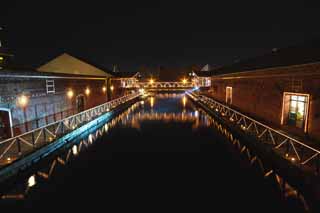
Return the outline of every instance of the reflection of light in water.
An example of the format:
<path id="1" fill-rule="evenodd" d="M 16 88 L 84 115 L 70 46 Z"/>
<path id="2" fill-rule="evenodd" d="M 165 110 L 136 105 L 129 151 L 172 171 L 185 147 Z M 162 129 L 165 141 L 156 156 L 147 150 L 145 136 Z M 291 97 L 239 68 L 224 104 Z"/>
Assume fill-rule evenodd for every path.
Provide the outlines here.
<path id="1" fill-rule="evenodd" d="M 72 150 L 73 155 L 77 155 L 78 153 L 77 146 L 75 145 L 73 145 Z"/>
<path id="2" fill-rule="evenodd" d="M 194 113 L 195 117 L 199 117 L 199 111 L 196 110 Z"/>
<path id="3" fill-rule="evenodd" d="M 185 107 L 187 102 L 187 100 L 186 96 L 183 96 L 182 103 L 183 103 L 183 107 Z"/>
<path id="4" fill-rule="evenodd" d="M 154 105 L 154 97 L 150 97 L 150 106 L 153 107 Z"/>
<path id="5" fill-rule="evenodd" d="M 105 132 L 108 132 L 108 127 L 109 129 L 108 124 L 105 124 L 104 129 L 105 127 Z"/>
<path id="6" fill-rule="evenodd" d="M 88 137 L 88 142 L 91 143 L 93 142 L 93 137 L 91 133 Z"/>
<path id="7" fill-rule="evenodd" d="M 35 175 L 33 175 L 29 177 L 28 182 L 28 187 L 34 187 L 32 186 L 36 185 Z"/>

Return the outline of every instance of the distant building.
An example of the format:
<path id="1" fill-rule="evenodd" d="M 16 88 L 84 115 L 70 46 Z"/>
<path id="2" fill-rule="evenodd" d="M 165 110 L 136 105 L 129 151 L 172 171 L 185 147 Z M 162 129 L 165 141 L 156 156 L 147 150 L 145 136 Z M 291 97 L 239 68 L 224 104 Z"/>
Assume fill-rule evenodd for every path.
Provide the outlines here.
<path id="1" fill-rule="evenodd" d="M 202 67 L 200 71 L 210 71 L 211 70 L 211 66 L 208 64 L 206 64 L 206 65 Z"/>
<path id="2" fill-rule="evenodd" d="M 48 62 L 37 69 L 38 71 L 45 72 L 62 73 L 67 74 L 88 75 L 100 76 L 104 76 L 106 77 L 111 76 L 110 72 L 108 72 L 90 64 L 90 63 L 85 62 L 85 60 L 81 60 L 77 58 L 66 53 L 65 53 Z"/>

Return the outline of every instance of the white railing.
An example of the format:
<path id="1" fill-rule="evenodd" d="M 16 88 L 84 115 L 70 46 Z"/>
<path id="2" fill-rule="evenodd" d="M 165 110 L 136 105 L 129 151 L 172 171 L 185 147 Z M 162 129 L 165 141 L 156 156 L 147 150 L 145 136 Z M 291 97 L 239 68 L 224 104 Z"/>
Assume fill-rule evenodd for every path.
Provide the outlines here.
<path id="1" fill-rule="evenodd" d="M 129 95 L 118 98 L 103 104 L 79 113 L 47 125 L 8 139 L 0 142 L 0 167 L 9 164 L 25 155 L 34 151 L 44 146 L 53 142 L 58 138 L 66 134 L 88 122 L 93 120 L 99 116 L 105 113 L 121 104 L 131 100 L 141 95 L 141 93 L 134 93 Z"/>
<path id="2" fill-rule="evenodd" d="M 160 89 L 185 88 L 190 88 L 195 86 L 196 85 L 192 82 L 152 82 L 154 83 L 146 82 L 138 82 L 136 83 L 131 85 L 132 88 L 144 88 L 149 89 L 147 88 L 154 89 Z"/>
<path id="3" fill-rule="evenodd" d="M 243 131 L 253 135 L 260 141 L 266 144 L 271 145 L 274 150 L 283 157 L 288 160 L 297 165 L 302 166 L 306 169 L 310 169 L 319 175 L 320 163 L 320 150 L 294 138 L 287 135 L 286 134 L 266 125 L 235 110 L 223 104 L 216 101 L 211 98 L 201 95 L 197 95 L 193 93 L 189 93 L 189 95 L 206 105 L 212 110 L 220 116 L 232 123 L 236 124 Z"/>

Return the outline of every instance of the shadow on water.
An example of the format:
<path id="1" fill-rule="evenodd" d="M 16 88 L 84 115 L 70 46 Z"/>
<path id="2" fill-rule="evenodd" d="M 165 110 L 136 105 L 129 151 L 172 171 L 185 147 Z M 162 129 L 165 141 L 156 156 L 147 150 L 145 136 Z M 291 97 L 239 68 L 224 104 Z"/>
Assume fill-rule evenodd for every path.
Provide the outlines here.
<path id="1" fill-rule="evenodd" d="M 29 177 L 16 183 L 10 193 L 25 193 L 25 199 L 20 200 L 12 199 L 4 199 L 2 204 L 6 207 L 50 209 L 63 210 L 67 207 L 73 209 L 79 208 L 110 210 L 115 208 L 119 211 L 126 209 L 151 211 L 158 210 L 170 211 L 174 210 L 181 211 L 189 210 L 198 212 L 203 210 L 220 212 L 235 211 L 239 212 L 298 211 L 298 209 L 283 202 L 274 187 L 246 163 L 219 132 L 212 127 L 212 119 L 195 106 L 181 94 L 158 94 L 143 101 L 137 103 L 106 125 L 98 129 L 98 133 L 92 133 L 83 140 L 79 140 L 76 144 L 62 151 L 55 159 L 57 164 L 51 170 L 53 159 L 34 171 L 34 179 Z M 38 171 L 46 171 L 48 175 L 52 171 L 48 179 Z M 32 185 L 26 192 L 26 187 L 28 183 Z"/>

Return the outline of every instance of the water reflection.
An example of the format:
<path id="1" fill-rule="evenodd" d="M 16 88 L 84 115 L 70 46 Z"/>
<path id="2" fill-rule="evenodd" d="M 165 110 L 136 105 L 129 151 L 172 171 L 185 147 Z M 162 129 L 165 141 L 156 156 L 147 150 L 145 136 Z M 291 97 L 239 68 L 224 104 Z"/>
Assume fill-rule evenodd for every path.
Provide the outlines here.
<path id="1" fill-rule="evenodd" d="M 60 154 L 55 157 L 49 157 L 47 165 L 36 171 L 30 176 L 20 183 L 16 184 L 12 190 L 6 193 L 0 192 L 0 197 L 3 199 L 22 199 L 26 198 L 33 186 L 38 185 L 46 181 L 50 181 L 50 177 L 56 174 L 57 168 L 66 166 L 71 161 L 76 158 L 91 145 L 94 145 L 99 137 L 105 134 L 113 128 L 129 127 L 139 129 L 141 128 L 141 124 L 145 122 L 161 122 L 165 124 L 173 122 L 180 123 L 191 123 L 194 130 L 202 126 L 207 127 L 213 125 L 214 121 L 201 109 L 194 106 L 190 100 L 189 102 L 184 94 L 169 94 L 157 94 L 150 97 L 146 100 L 137 102 L 130 107 L 125 111 L 108 122 L 97 127 L 95 131 L 88 131 L 88 134 L 83 136 L 67 148 L 60 150 Z"/>
<path id="2" fill-rule="evenodd" d="M 116 122 L 120 126 L 132 127 L 133 128 L 140 129 L 141 123 L 150 121 L 154 121 L 166 123 L 175 122 L 186 123 L 186 122 L 194 124 L 192 126 L 193 130 L 194 129 L 204 126 L 208 127 L 212 123 L 209 116 L 208 116 L 202 111 L 196 107 L 190 102 L 187 101 L 187 97 L 183 94 L 174 94 L 159 94 L 149 97 L 148 100 L 149 105 L 144 105 L 144 102 L 142 101 L 133 105 L 125 112 L 115 119 L 117 121 L 110 125 L 114 125 Z"/>

